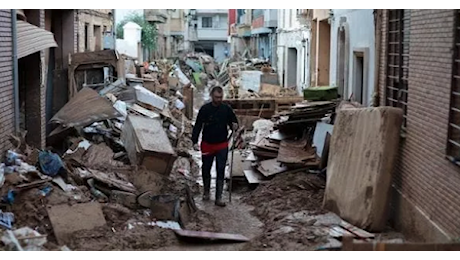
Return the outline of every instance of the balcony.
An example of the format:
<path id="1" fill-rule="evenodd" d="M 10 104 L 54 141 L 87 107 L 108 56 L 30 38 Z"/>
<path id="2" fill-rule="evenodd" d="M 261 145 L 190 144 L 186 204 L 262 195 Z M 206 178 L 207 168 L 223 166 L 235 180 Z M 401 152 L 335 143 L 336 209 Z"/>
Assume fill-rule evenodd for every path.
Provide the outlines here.
<path id="1" fill-rule="evenodd" d="M 198 28 L 197 31 L 197 37 L 199 41 L 203 40 L 207 40 L 212 41 L 212 40 L 219 41 L 226 41 L 227 39 L 228 33 L 228 29 L 226 28 Z"/>
<path id="2" fill-rule="evenodd" d="M 264 26 L 269 28 L 273 28 L 278 26 L 278 10 L 276 9 L 265 9 L 264 12 Z"/>
<path id="3" fill-rule="evenodd" d="M 199 14 L 228 14 L 228 9 L 196 9 L 196 13 Z"/>
<path id="4" fill-rule="evenodd" d="M 251 37 L 251 26 L 246 24 L 241 24 L 237 26 L 237 33 L 238 37 Z"/>
<path id="5" fill-rule="evenodd" d="M 149 22 L 156 23 L 166 23 L 168 16 L 166 9 L 144 9 L 144 12 L 145 20 Z"/>

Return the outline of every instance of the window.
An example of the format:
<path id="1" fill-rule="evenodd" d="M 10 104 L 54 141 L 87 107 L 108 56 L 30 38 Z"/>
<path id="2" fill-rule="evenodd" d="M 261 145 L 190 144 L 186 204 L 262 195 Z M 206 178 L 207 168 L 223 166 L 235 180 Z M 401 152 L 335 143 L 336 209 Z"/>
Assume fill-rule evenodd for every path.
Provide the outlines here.
<path id="1" fill-rule="evenodd" d="M 88 30 L 89 24 L 85 23 L 84 34 L 84 42 L 85 50 L 86 52 L 89 48 L 89 37 L 88 32 L 89 34 Z"/>
<path id="2" fill-rule="evenodd" d="M 460 11 L 455 9 L 455 16 L 456 14 L 455 23 L 455 34 L 453 64 L 453 71 L 451 93 L 450 113 L 448 131 L 447 153 L 447 157 L 452 161 L 458 165 L 460 165 Z"/>
<path id="3" fill-rule="evenodd" d="M 214 27 L 212 25 L 212 17 L 202 17 L 202 28 L 210 28 Z"/>
<path id="4" fill-rule="evenodd" d="M 95 51 L 102 50 L 102 35 L 101 26 L 94 25 L 93 30 L 95 45 Z"/>
<path id="5" fill-rule="evenodd" d="M 385 102 L 387 106 L 399 107 L 403 109 L 403 123 L 402 128 L 404 132 L 407 125 L 407 109 L 408 87 L 409 65 L 409 42 L 410 36 L 409 32 L 410 24 L 410 10 L 398 9 L 388 10 L 388 35 L 387 70 L 385 94 L 386 100 Z"/>

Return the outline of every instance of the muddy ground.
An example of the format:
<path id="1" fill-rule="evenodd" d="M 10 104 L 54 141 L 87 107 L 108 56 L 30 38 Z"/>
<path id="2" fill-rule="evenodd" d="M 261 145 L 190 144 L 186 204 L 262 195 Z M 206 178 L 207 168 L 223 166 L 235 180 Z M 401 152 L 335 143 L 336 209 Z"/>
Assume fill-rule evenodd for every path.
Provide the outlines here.
<path id="1" fill-rule="evenodd" d="M 301 172 L 299 173 L 290 173 L 277 175 L 270 182 L 259 185 L 254 191 L 244 197 L 243 201 L 248 204 L 254 206 L 253 214 L 259 218 L 264 224 L 263 230 L 261 234 L 246 245 L 243 250 L 311 250 L 325 242 L 323 238 L 316 236 L 310 228 L 315 222 L 289 221 L 287 218 L 290 214 L 303 211 L 307 211 L 312 215 L 326 213 L 321 209 L 324 192 L 325 181 L 319 177 L 314 175 Z"/>
<path id="2" fill-rule="evenodd" d="M 187 175 L 182 169 L 196 168 L 192 166 L 184 166 L 186 160 L 182 160 L 169 177 L 153 174 L 140 170 L 135 171 L 137 178 L 132 178 L 132 174 L 127 173 L 127 177 L 139 191 L 151 190 L 158 194 L 184 194 L 186 185 L 191 188 L 198 211 L 193 212 L 186 206 L 181 207 L 181 215 L 185 229 L 194 230 L 241 234 L 249 238 L 251 242 L 243 243 L 211 244 L 191 244 L 180 241 L 172 230 L 150 225 L 154 219 L 147 208 L 130 209 L 119 204 L 109 203 L 102 203 L 102 209 L 107 225 L 103 227 L 74 233 L 66 245 L 72 250 L 90 250 L 94 251 L 107 250 L 314 250 L 327 242 L 327 233 L 321 233 L 312 217 L 326 213 L 322 208 L 325 180 L 319 176 L 303 172 L 278 174 L 270 181 L 251 189 L 246 184 L 234 187 L 233 201 L 224 208 L 216 207 L 212 201 L 206 202 L 201 201 L 201 188 L 196 183 L 199 172 L 190 169 Z M 59 250 L 62 245 L 57 243 L 46 209 L 52 205 L 82 203 L 94 200 L 85 186 L 79 186 L 79 191 L 69 194 L 54 186 L 51 195 L 43 198 L 39 196 L 39 189 L 31 189 L 18 195 L 10 209 L 16 216 L 15 227 L 28 226 L 47 236 L 46 250 Z M 228 201 L 228 191 L 223 195 Z"/>

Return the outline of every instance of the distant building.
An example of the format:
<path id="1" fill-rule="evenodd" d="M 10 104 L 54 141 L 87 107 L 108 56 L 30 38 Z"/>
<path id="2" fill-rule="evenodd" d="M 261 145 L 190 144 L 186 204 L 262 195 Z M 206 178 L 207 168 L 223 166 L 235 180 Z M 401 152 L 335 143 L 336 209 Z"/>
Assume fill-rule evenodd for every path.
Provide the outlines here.
<path id="1" fill-rule="evenodd" d="M 158 33 L 157 38 L 157 44 L 151 58 L 164 58 L 177 56 L 180 52 L 184 50 L 184 42 L 186 18 L 185 9 L 145 9 L 144 14 L 147 21 L 156 25 Z"/>
<path id="2" fill-rule="evenodd" d="M 234 20 L 229 20 L 229 28 L 230 48 L 229 55 L 238 59 L 242 59 L 252 57 L 257 54 L 254 38 L 253 40 L 251 33 L 252 13 L 251 9 L 236 9 L 236 16 Z M 229 10 L 229 18 L 231 15 L 231 10 Z"/>
<path id="3" fill-rule="evenodd" d="M 330 85 L 330 81 L 329 81 L 331 49 L 331 26 L 329 22 L 330 14 L 330 9 L 312 9 L 311 31 L 310 60 L 310 74 L 311 86 L 326 86 Z"/>
<path id="4" fill-rule="evenodd" d="M 276 29 L 278 25 L 278 9 L 253 9 L 251 17 L 252 18 L 251 25 L 251 37 L 254 39 L 257 52 L 257 57 L 261 59 L 266 59 L 270 61 L 273 65 L 277 63 L 276 54 L 277 38 L 276 33 Z"/>
<path id="5" fill-rule="evenodd" d="M 305 14 L 300 13 L 305 9 L 278 9 L 278 40 L 277 57 L 278 55 L 277 70 L 281 84 L 281 85 L 289 87 L 297 87 L 299 92 L 310 85 L 309 78 L 310 61 L 309 56 L 311 41 L 311 37 L 310 24 L 302 23 L 300 21 L 300 16 Z"/>
<path id="6" fill-rule="evenodd" d="M 228 42 L 228 9 L 188 9 L 187 18 L 186 40 L 188 49 L 197 52 L 204 52 L 213 57 L 218 62 L 222 62 L 226 57 L 230 50 L 230 46 Z"/>
<path id="7" fill-rule="evenodd" d="M 332 9 L 330 22 L 331 26 L 330 75 L 329 80 L 331 85 L 338 86 L 339 94 L 346 98 L 352 98 L 356 101 L 366 106 L 372 104 L 372 96 L 375 88 L 374 84 L 375 80 L 375 30 L 373 9 Z"/>
<path id="8" fill-rule="evenodd" d="M 78 52 L 101 50 L 105 49 L 104 48 L 104 34 L 110 34 L 114 39 L 114 9 L 76 9 L 77 14 L 77 18 L 78 46 Z"/>
<path id="9" fill-rule="evenodd" d="M 143 62 L 142 56 L 141 35 L 142 28 L 137 24 L 133 22 L 127 22 L 123 27 L 123 39 L 116 39 L 116 49 L 120 54 L 124 54 L 132 58 L 138 59 L 139 62 Z"/>

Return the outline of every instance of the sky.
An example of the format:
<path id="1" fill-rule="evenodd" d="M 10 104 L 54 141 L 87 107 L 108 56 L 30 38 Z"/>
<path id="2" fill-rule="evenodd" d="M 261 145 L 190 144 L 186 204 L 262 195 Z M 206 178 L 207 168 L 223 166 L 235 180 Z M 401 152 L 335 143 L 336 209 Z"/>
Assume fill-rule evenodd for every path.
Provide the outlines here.
<path id="1" fill-rule="evenodd" d="M 129 13 L 134 12 L 142 14 L 143 13 L 143 9 L 116 9 L 115 12 L 115 23 L 119 23 L 123 18 L 129 14 Z"/>

